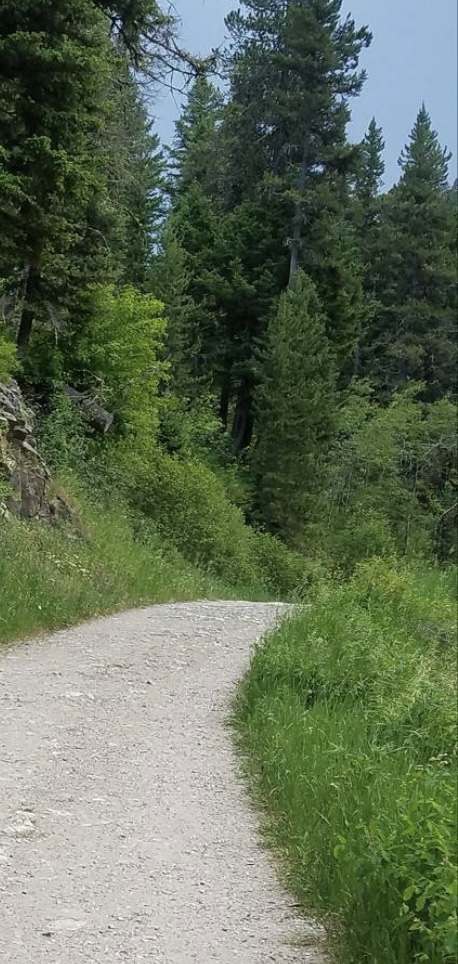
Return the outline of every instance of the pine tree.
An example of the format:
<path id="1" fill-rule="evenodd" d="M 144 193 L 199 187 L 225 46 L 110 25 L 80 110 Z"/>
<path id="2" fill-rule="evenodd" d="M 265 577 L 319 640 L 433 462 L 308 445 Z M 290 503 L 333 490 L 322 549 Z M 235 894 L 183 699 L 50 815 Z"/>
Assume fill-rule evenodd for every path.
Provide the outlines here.
<path id="1" fill-rule="evenodd" d="M 151 263 L 147 284 L 164 305 L 167 322 L 166 343 L 167 356 L 170 367 L 169 387 L 174 394 L 186 401 L 192 400 L 199 388 L 199 381 L 196 370 L 198 352 L 197 337 L 194 327 L 196 307 L 189 293 L 190 279 L 186 254 L 169 225 L 164 230 L 160 250 Z"/>
<path id="2" fill-rule="evenodd" d="M 121 60 L 116 71 L 111 122 L 105 132 L 105 143 L 109 196 L 116 203 L 120 224 L 119 249 L 116 254 L 120 267 L 120 281 L 144 289 L 154 249 L 158 242 L 165 209 L 165 163 L 160 148 L 159 139 L 148 116 L 146 105 L 132 74 Z"/>
<path id="3" fill-rule="evenodd" d="M 234 344 L 243 345 L 243 360 L 240 379 L 231 375 L 237 394 L 238 421 L 248 426 L 240 448 L 249 443 L 253 389 L 255 384 L 254 357 L 257 343 L 265 336 L 267 315 L 300 265 L 311 277 L 326 308 L 326 329 L 345 379 L 349 375 L 357 334 L 365 322 L 366 306 L 362 288 L 362 274 L 352 230 L 346 219 L 349 175 L 357 162 L 358 150 L 348 144 L 346 136 L 350 98 L 360 93 L 365 74 L 358 70 L 358 55 L 371 39 L 366 28 L 357 29 L 352 19 L 340 20 L 341 4 L 338 0 L 290 0 L 242 0 L 241 8 L 226 19 L 232 43 L 227 54 L 231 98 L 223 118 L 223 144 L 228 157 L 225 172 L 225 198 L 234 222 L 243 224 L 243 232 L 238 232 L 239 275 L 251 293 L 249 313 L 233 315 Z"/>
<path id="4" fill-rule="evenodd" d="M 379 244 L 381 215 L 383 178 L 385 170 L 383 155 L 385 145 L 381 129 L 373 118 L 370 123 L 362 145 L 362 150 L 354 181 L 350 209 L 351 221 L 354 227 L 356 244 L 358 248 L 362 283 L 366 308 L 365 316 L 361 317 L 353 359 L 353 374 L 357 376 L 362 373 L 364 365 L 364 346 L 371 321 L 376 311 L 376 295 L 375 260 Z"/>
<path id="5" fill-rule="evenodd" d="M 371 215 L 371 206 L 380 194 L 383 186 L 383 178 L 385 171 L 385 164 L 383 158 L 385 146 L 382 129 L 377 124 L 376 119 L 372 118 L 362 144 L 362 151 L 355 178 L 356 194 L 366 218 Z"/>
<path id="6" fill-rule="evenodd" d="M 451 153 L 440 146 L 437 133 L 433 130 L 431 120 L 424 102 L 420 109 L 410 136 L 410 140 L 401 153 L 399 161 L 402 172 L 401 183 L 415 198 L 417 202 L 421 202 L 433 193 L 444 191 L 448 185 L 448 165 L 451 158 Z"/>
<path id="7" fill-rule="evenodd" d="M 243 374 L 244 351 L 239 325 L 240 313 L 245 323 L 250 314 L 250 288 L 243 279 L 240 266 L 240 255 L 246 222 L 243 218 L 237 219 L 234 212 L 226 209 L 224 198 L 224 171 L 225 159 L 220 121 L 222 106 L 221 96 L 203 75 L 195 81 L 182 115 L 176 126 L 177 130 L 172 156 L 172 205 L 168 224 L 185 260 L 188 279 L 187 295 L 191 306 L 186 316 L 189 329 L 188 345 L 192 346 L 194 388 L 190 395 L 201 393 L 203 384 L 218 397 L 217 406 L 224 430 L 229 424 L 232 406 L 237 406 Z M 241 402 L 235 415 L 237 439 L 249 437 L 251 423 L 240 414 Z"/>
<path id="8" fill-rule="evenodd" d="M 23 302 L 17 338 L 19 347 L 24 349 L 28 344 L 34 319 L 46 316 L 49 305 L 55 307 L 55 292 L 65 271 L 65 256 L 77 238 L 82 211 L 100 182 L 88 148 L 104 91 L 108 57 L 108 41 L 95 8 L 84 0 L 62 0 L 37 4 L 30 0 L 25 0 L 19 5 L 6 2 L 0 8 L 0 112 L 1 174 L 6 196 L 0 212 L 0 236 L 9 240 L 1 258 L 7 275 L 23 276 Z"/>
<path id="9" fill-rule="evenodd" d="M 456 389 L 456 212 L 450 202 L 450 193 L 447 185 L 449 153 L 441 148 L 424 104 L 418 115 L 408 143 L 400 157 L 401 180 L 383 199 L 379 239 L 374 261 L 375 291 L 378 304 L 377 311 L 366 341 L 366 374 L 373 378 L 383 395 L 414 380 L 425 383 L 424 398 L 432 401 Z"/>
<path id="10" fill-rule="evenodd" d="M 188 98 L 181 115 L 176 124 L 176 131 L 173 145 L 169 152 L 172 177 L 172 193 L 174 197 L 181 195 L 196 181 L 203 186 L 214 202 L 218 202 L 218 194 L 221 182 L 221 166 L 223 160 L 219 136 L 219 132 L 223 108 L 223 97 L 204 73 L 197 77 L 189 93 Z"/>
<path id="11" fill-rule="evenodd" d="M 178 46 L 175 35 L 176 19 L 170 11 L 166 15 L 155 0 L 86 0 L 98 11 L 103 14 L 118 49 L 127 55 L 134 68 L 142 70 L 155 80 L 163 80 L 165 74 L 171 74 L 176 70 L 183 70 L 188 74 L 200 68 L 200 63 L 192 58 L 189 54 Z"/>
<path id="12" fill-rule="evenodd" d="M 318 490 L 323 458 L 332 435 L 335 406 L 335 371 L 325 328 L 325 320 L 313 283 L 299 270 L 290 288 L 282 294 L 277 312 L 270 321 L 265 347 L 261 355 L 260 379 L 255 398 L 256 424 L 256 442 L 252 458 L 252 467 L 257 486 L 257 503 L 261 518 L 269 530 L 285 539 L 289 544 L 300 548 Z"/>
<path id="13" fill-rule="evenodd" d="M 302 261 L 306 242 L 304 230 L 311 216 L 310 192 L 323 175 L 347 170 L 355 157 L 346 140 L 346 127 L 350 117 L 349 99 L 359 93 L 364 81 L 364 72 L 357 69 L 360 52 L 371 40 L 366 28 L 357 30 L 351 17 L 341 22 L 342 0 L 289 0 L 243 0 L 242 9 L 229 15 L 227 22 L 233 41 L 233 64 L 231 75 L 233 98 L 244 111 L 247 140 L 241 140 L 245 161 L 238 160 L 241 167 L 252 159 L 250 148 L 259 152 L 261 159 L 255 166 L 255 177 L 261 163 L 272 192 L 283 194 L 289 210 L 289 230 L 282 240 L 290 245 L 290 277 Z"/>

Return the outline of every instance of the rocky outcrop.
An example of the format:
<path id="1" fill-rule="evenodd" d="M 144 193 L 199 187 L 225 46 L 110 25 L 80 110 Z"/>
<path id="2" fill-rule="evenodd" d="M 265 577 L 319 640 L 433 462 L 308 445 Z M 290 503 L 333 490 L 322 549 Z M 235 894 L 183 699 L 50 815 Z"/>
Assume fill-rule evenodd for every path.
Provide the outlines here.
<path id="1" fill-rule="evenodd" d="M 64 500 L 54 492 L 50 472 L 38 450 L 34 432 L 34 412 L 25 402 L 19 386 L 14 380 L 7 384 L 0 383 L 0 518 L 13 514 L 25 519 L 39 519 L 51 522 L 70 517 L 70 511 Z"/>

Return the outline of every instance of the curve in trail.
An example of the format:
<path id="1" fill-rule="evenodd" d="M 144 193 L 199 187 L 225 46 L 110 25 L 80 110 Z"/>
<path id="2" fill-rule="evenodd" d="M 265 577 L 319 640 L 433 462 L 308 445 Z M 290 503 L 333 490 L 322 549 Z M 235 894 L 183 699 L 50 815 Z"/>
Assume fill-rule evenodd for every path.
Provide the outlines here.
<path id="1" fill-rule="evenodd" d="M 4 964 L 152 964 L 217 964 L 316 963 L 321 960 L 318 931 L 297 917 L 277 881 L 265 851 L 259 845 L 256 823 L 237 773 L 237 765 L 224 721 L 236 681 L 246 668 L 251 644 L 274 623 L 278 609 L 276 605 L 222 602 L 159 606 L 93 622 L 40 640 L 6 649 L 0 659 L 0 961 Z"/>

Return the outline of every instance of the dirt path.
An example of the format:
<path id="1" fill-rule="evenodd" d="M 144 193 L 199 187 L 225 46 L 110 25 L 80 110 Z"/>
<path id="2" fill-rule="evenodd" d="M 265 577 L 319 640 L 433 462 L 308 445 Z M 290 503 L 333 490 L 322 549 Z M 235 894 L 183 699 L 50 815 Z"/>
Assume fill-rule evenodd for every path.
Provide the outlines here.
<path id="1" fill-rule="evenodd" d="M 251 644 L 275 621 L 277 609 L 274 605 L 224 602 L 160 606 L 105 619 L 36 642 L 7 649 L 0 657 L 0 961 L 4 964 L 141 964 L 212 964 L 318 963 L 321 959 L 318 949 L 296 945 L 300 934 L 313 943 L 313 927 L 298 920 L 275 878 L 266 854 L 259 847 L 255 821 L 239 779 L 231 743 L 223 722 L 235 683 L 245 669 Z"/>

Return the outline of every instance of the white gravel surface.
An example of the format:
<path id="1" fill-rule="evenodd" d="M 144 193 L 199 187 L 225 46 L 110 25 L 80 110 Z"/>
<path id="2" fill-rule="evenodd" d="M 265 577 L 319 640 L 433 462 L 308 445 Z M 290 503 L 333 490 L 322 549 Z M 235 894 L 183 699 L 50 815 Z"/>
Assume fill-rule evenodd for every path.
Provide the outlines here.
<path id="1" fill-rule="evenodd" d="M 149 608 L 104 619 L 42 639 L 6 648 L 0 658 L 0 964 L 141 964 L 184 964 L 213 962 L 246 964 L 323 962 L 319 927 L 299 919 L 276 878 L 266 852 L 260 846 L 256 818 L 250 809 L 225 721 L 235 685 L 246 667 L 251 644 L 275 622 L 279 607 L 270 604 L 201 602 Z"/>

